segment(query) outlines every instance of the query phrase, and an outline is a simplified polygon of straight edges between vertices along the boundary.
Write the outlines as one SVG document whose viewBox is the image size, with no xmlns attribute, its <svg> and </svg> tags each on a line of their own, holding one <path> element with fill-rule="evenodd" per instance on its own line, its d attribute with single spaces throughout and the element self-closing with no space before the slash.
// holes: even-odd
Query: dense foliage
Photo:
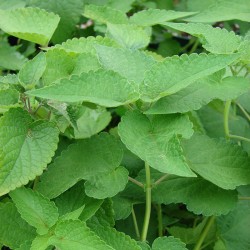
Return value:
<svg viewBox="0 0 250 250">
<path fill-rule="evenodd" d="M 184 0 L 180 1 L 162 0 L 116 0 L 0 0 L 0 249 L 31 250 L 57 249 L 64 250 L 148 250 L 182 249 L 207 250 L 250 250 L 249 230 L 250 226 L 250 77 L 250 0 Z"/>
</svg>

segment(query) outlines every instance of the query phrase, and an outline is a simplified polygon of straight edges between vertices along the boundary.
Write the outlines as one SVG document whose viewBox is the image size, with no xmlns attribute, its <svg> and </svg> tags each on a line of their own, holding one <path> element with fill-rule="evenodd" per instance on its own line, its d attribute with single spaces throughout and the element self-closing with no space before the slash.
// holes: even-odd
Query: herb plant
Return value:
<svg viewBox="0 0 250 250">
<path fill-rule="evenodd" d="M 31 250 L 59 249 L 64 250 L 109 250 L 166 250 L 188 249 L 201 250 L 250 250 L 249 230 L 250 226 L 250 80 L 250 0 L 208 0 L 156 1 L 74 0 L 0 0 L 0 245 L 2 249 Z"/>
</svg>

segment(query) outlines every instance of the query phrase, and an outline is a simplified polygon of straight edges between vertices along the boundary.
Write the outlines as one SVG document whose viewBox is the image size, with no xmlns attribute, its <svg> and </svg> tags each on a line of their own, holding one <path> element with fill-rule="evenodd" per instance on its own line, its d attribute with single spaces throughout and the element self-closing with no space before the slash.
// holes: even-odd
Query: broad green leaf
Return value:
<svg viewBox="0 0 250 250">
<path fill-rule="evenodd" d="M 84 209 L 85 205 L 82 206 L 75 210 L 67 213 L 60 217 L 60 221 L 71 220 L 75 220 L 79 219 L 79 218 L 81 215 Z"/>
<path fill-rule="evenodd" d="M 19 213 L 20 213 L 22 218 L 27 221 L 30 225 L 35 227 L 37 229 L 37 233 L 42 235 L 47 233 L 49 229 L 57 222 L 59 214 L 58 215 L 58 210 L 54 203 L 47 198 L 43 196 L 39 193 L 30 189 L 22 187 L 11 192 L 10 195 L 17 208 Z"/>
<path fill-rule="evenodd" d="M 189 163 L 190 168 L 200 175 L 205 179 L 224 189 L 235 189 L 235 187 L 242 185 L 250 184 L 250 170 L 249 168 L 250 160 L 246 152 L 242 148 L 235 144 L 218 139 L 212 139 L 207 136 L 203 135 L 195 135 L 190 139 L 183 142 L 184 152 L 187 159 Z"/>
<path fill-rule="evenodd" d="M 118 231 L 115 229 L 111 227 L 104 226 L 98 225 L 90 225 L 91 229 L 104 241 L 110 246 L 113 248 L 111 249 L 120 250 L 141 250 L 141 248 L 137 245 L 136 241 L 123 233 Z"/>
<path fill-rule="evenodd" d="M 39 7 L 39 8 L 47 10 L 48 12 L 52 12 L 58 14 L 60 17 L 60 21 L 57 28 L 54 33 L 52 39 L 53 43 L 61 43 L 72 37 L 73 37 L 74 33 L 77 24 L 80 20 L 81 15 L 83 11 L 84 1 L 80 0 L 52 0 L 54 1 L 46 0 L 41 1 L 39 0 L 29 0 L 29 5 L 32 6 Z"/>
<path fill-rule="evenodd" d="M 115 219 L 117 220 L 126 219 L 131 213 L 132 209 L 132 205 L 133 205 L 131 201 L 130 200 L 123 197 L 121 197 L 118 195 L 112 198 L 113 203 L 113 207 L 115 215 Z"/>
<path fill-rule="evenodd" d="M 42 78 L 44 86 L 45 85 L 50 85 L 56 81 L 64 78 L 68 78 L 72 73 L 74 69 L 77 55 L 75 53 L 69 52 L 64 51 L 66 50 L 58 49 L 52 49 L 54 50 L 50 50 L 46 53 L 46 57 L 47 65 Z"/>
<path fill-rule="evenodd" d="M 134 50 L 123 48 L 116 48 L 98 45 L 95 46 L 97 53 L 98 57 L 100 61 L 104 68 L 112 70 L 118 73 L 126 78 L 130 81 L 134 81 L 135 83 L 139 84 L 143 81 L 144 77 L 146 71 L 150 70 L 152 66 L 156 63 L 152 56 L 149 56 L 143 52 L 138 50 Z"/>
<path fill-rule="evenodd" d="M 24 0 L 7 0 L 9 1 L 4 0 L 0 0 L 0 9 L 5 10 L 10 9 L 14 9 L 21 8 L 25 7 L 26 3 Z"/>
<path fill-rule="evenodd" d="M 20 70 L 23 66 L 27 60 L 21 53 L 17 51 L 17 47 L 10 46 L 7 42 L 3 41 L 0 41 L 0 68 L 10 70 Z"/>
<path fill-rule="evenodd" d="M 9 191 L 26 184 L 37 176 L 42 174 L 43 171 L 51 160 L 57 147 L 58 139 L 58 130 L 53 123 L 45 121 L 37 121 L 33 122 L 31 116 L 25 111 L 20 108 L 15 109 L 11 109 L 0 118 L 0 196 L 9 192 Z"/>
<path fill-rule="evenodd" d="M 237 19 L 238 20 L 249 22 L 250 20 L 250 8 L 249 1 L 247 0 L 240 0 L 236 1 L 232 0 L 213 0 L 208 1 L 192 0 L 188 0 L 188 10 L 191 11 L 199 11 L 201 12 L 191 17 L 185 18 L 185 20 L 192 22 L 204 22 L 204 23 L 224 21 Z M 198 5 L 198 10 L 197 8 Z"/>
<path fill-rule="evenodd" d="M 217 218 L 217 222 L 219 238 L 222 239 L 225 245 L 225 249 L 230 250 L 240 249 L 243 250 L 248 250 L 250 246 L 249 230 L 250 224 L 250 208 L 249 210 L 250 205 L 248 201 L 240 201 L 236 209 L 227 215 Z"/>
<path fill-rule="evenodd" d="M 128 181 L 128 172 L 125 168 L 120 166 L 111 172 L 93 176 L 89 178 L 87 182 L 85 182 L 85 191 L 88 196 L 99 199 L 103 199 L 108 197 L 112 197 L 116 195 L 116 194 L 124 189 Z"/>
<path fill-rule="evenodd" d="M 8 74 L 4 76 L 0 76 L 0 87 L 1 89 L 1 84 L 7 84 L 14 85 L 19 83 L 18 78 L 19 77 L 15 74 Z"/>
<path fill-rule="evenodd" d="M 120 142 L 113 137 L 105 133 L 87 139 L 82 140 L 69 146 L 67 150 L 63 151 L 60 157 L 56 158 L 53 164 L 49 166 L 48 171 L 42 175 L 41 180 L 37 185 L 37 190 L 49 198 L 54 198 L 71 187 L 77 182 L 82 179 L 88 180 L 92 176 L 108 173 L 118 167 L 122 159 L 123 153 Z"/>
<path fill-rule="evenodd" d="M 133 49 L 138 49 L 146 47 L 149 44 L 150 40 L 151 31 L 147 28 L 144 28 L 136 25 L 130 24 L 112 24 L 108 23 L 107 28 L 107 35 L 114 40 L 123 47 Z"/>
<path fill-rule="evenodd" d="M 152 245 L 152 250 L 163 250 L 167 249 L 176 250 L 187 250 L 185 243 L 183 243 L 180 239 L 176 238 L 175 238 L 171 236 L 168 237 L 164 236 L 165 237 L 160 237 L 154 240 L 153 244 Z"/>
<path fill-rule="evenodd" d="M 113 248 L 109 246 L 96 235 L 88 228 L 84 222 L 79 221 L 75 221 L 69 220 L 70 221 L 65 221 L 61 222 L 56 226 L 54 236 L 50 237 L 49 243 L 55 246 L 61 250 L 70 250 L 68 249 L 80 250 L 84 249 L 85 250 L 94 250 L 92 249 L 99 250 L 112 250 Z"/>
<path fill-rule="evenodd" d="M 13 203 L 8 202 L 6 203 L 0 203 L 0 243 L 4 244 L 4 245 L 10 247 L 8 248 L 14 249 L 18 248 L 20 245 L 26 241 L 28 241 L 32 240 L 35 236 L 35 230 L 22 219 L 16 208 Z"/>
<path fill-rule="evenodd" d="M 243 63 L 244 64 L 249 64 L 250 62 L 250 40 L 244 40 L 241 44 L 239 48 L 239 52 L 241 55 L 241 60 Z"/>
<path fill-rule="evenodd" d="M 17 103 L 18 103 L 19 97 L 19 92 L 17 90 L 13 89 L 7 89 L 3 90 L 0 90 L 0 107 L 2 106 L 6 106 L 13 105 Z"/>
<path fill-rule="evenodd" d="M 96 54 L 95 45 L 98 45 L 96 44 L 112 47 L 117 47 L 116 43 L 111 39 L 107 37 L 98 36 L 94 37 L 90 36 L 86 38 L 84 37 L 82 37 L 78 39 L 76 38 L 71 39 L 73 40 L 68 40 L 60 45 L 56 45 L 55 47 L 52 47 L 52 49 L 57 48 L 66 50 L 67 52 L 84 53 L 90 53 L 94 55 Z"/>
<path fill-rule="evenodd" d="M 135 83 L 128 81 L 117 73 L 115 72 L 101 69 L 97 71 L 91 71 L 88 73 L 82 73 L 80 76 L 74 75 L 69 79 L 63 79 L 55 84 L 50 86 L 35 90 L 29 91 L 28 90 L 27 94 L 47 99 L 50 99 L 63 102 L 90 102 L 95 103 L 102 106 L 109 107 L 114 107 L 126 104 L 135 101 L 139 98 Z"/>
<path fill-rule="evenodd" d="M 57 26 L 60 20 L 59 16 L 53 13 L 49 13 L 44 10 L 37 8 L 19 8 L 21 9 L 7 10 L 0 10 L 1 19 L 0 20 L 0 28 L 5 32 L 16 37 L 36 43 L 43 45 L 47 45 Z"/>
<path fill-rule="evenodd" d="M 47 248 L 49 245 L 49 240 L 51 236 L 49 232 L 47 235 L 39 235 L 33 240 L 30 248 L 28 249 L 33 250 L 47 250 Z"/>
<path fill-rule="evenodd" d="M 27 88 L 31 88 L 36 84 L 37 84 L 39 80 L 42 76 L 45 70 L 46 66 L 46 58 L 44 54 L 45 53 L 39 53 L 37 56 L 30 61 L 27 62 L 24 66 L 19 72 L 18 76 L 19 80 L 23 86 Z"/>
<path fill-rule="evenodd" d="M 163 22 L 169 21 L 193 15 L 196 13 L 194 12 L 182 12 L 170 10 L 158 9 L 149 9 L 138 12 L 137 12 L 129 19 L 131 23 L 133 23 L 140 26 L 150 26 L 162 23 Z"/>
<path fill-rule="evenodd" d="M 234 190 L 226 190 L 222 189 L 211 183 L 201 178 L 171 178 L 162 182 L 154 188 L 153 188 L 152 192 L 153 200 L 158 203 L 168 204 L 175 203 L 183 203 L 187 205 L 187 209 L 197 214 L 202 214 L 206 216 L 226 214 L 235 208 L 237 201 L 237 192 Z"/>
<path fill-rule="evenodd" d="M 194 36 L 199 38 L 201 43 L 202 43 L 204 48 L 208 51 L 215 54 L 229 54 L 234 52 L 237 51 L 240 45 L 241 41 L 241 37 L 236 35 L 233 31 L 230 32 L 225 29 L 222 29 L 218 27 L 216 28 L 210 25 L 199 23 L 163 23 L 168 27 L 173 28 L 173 29 L 188 33 Z"/>
<path fill-rule="evenodd" d="M 212 74 L 224 68 L 233 62 L 238 59 L 238 55 L 225 55 L 203 54 L 194 54 L 188 55 L 184 54 L 181 56 L 174 56 L 166 59 L 162 62 L 160 62 L 153 66 L 152 69 L 145 74 L 145 79 L 141 87 L 142 100 L 147 101 L 155 101 L 163 97 L 177 92 L 191 84 L 199 79 Z"/>
<path fill-rule="evenodd" d="M 107 23 L 120 24 L 124 24 L 128 23 L 128 19 L 125 13 L 122 12 L 118 10 L 105 5 L 101 6 L 95 5 L 90 4 L 85 6 L 83 15 L 93 20 L 97 21 L 101 23 Z"/>
<path fill-rule="evenodd" d="M 162 98 L 152 105 L 145 113 L 150 114 L 161 114 L 178 113 L 182 113 L 187 112 L 193 110 L 197 110 L 208 103 L 214 99 L 219 99 L 225 101 L 234 99 L 248 91 L 249 87 L 249 82 L 246 78 L 233 76 L 222 79 L 220 72 L 215 74 L 199 80 L 185 88 L 174 94 Z"/>
<path fill-rule="evenodd" d="M 176 135 L 181 135 L 185 138 L 190 138 L 193 132 L 191 123 L 186 116 L 178 115 L 154 116 L 149 118 L 141 113 L 135 111 L 126 113 L 126 115 L 122 117 L 122 121 L 119 125 L 118 131 L 122 141 L 128 149 L 145 161 L 152 167 L 164 173 L 168 173 L 177 175 L 190 177 L 195 175 L 188 166 L 183 155 L 179 140 Z"/>
</svg>

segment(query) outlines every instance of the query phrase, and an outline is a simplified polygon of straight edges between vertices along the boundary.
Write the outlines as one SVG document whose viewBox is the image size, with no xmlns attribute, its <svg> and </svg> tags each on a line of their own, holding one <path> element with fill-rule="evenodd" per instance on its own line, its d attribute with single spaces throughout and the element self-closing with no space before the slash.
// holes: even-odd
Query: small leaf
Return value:
<svg viewBox="0 0 250 250">
<path fill-rule="evenodd" d="M 120 166 L 111 172 L 94 176 L 89 178 L 87 182 L 85 182 L 85 191 L 88 196 L 93 197 L 97 199 L 102 199 L 115 196 L 117 193 L 123 191 L 128 181 L 128 174 L 129 174 L 126 168 Z"/>
<path fill-rule="evenodd" d="M 212 139 L 207 136 L 203 135 L 195 135 L 190 139 L 183 142 L 184 152 L 187 159 L 190 164 L 189 165 L 196 173 L 200 175 L 205 179 L 224 189 L 235 189 L 235 187 L 242 185 L 250 184 L 250 170 L 249 168 L 250 160 L 246 152 L 242 148 L 235 144 L 218 139 Z"/>
<path fill-rule="evenodd" d="M 57 225 L 55 229 L 55 235 L 50 238 L 49 242 L 50 244 L 55 246 L 61 250 L 67 250 L 71 249 L 78 250 L 86 249 L 105 250 L 112 250 L 113 248 L 109 246 L 96 235 L 88 228 L 84 222 L 78 221 L 64 221 L 57 224 Z"/>
<path fill-rule="evenodd" d="M 233 62 L 238 59 L 238 55 L 231 55 L 197 54 L 193 54 L 189 55 L 183 54 L 181 57 L 175 56 L 170 58 L 166 58 L 163 62 L 160 62 L 153 66 L 150 71 L 146 72 L 145 79 L 141 87 L 142 100 L 152 102 L 150 101 L 155 101 L 163 97 L 177 92 L 191 84 L 199 79 L 212 74 L 224 68 Z"/>
<path fill-rule="evenodd" d="M 176 136 L 180 134 L 187 139 L 191 136 L 193 132 L 191 123 L 186 116 L 177 115 L 161 116 L 155 116 L 150 119 L 146 116 L 136 111 L 126 113 L 126 115 L 122 117 L 122 121 L 119 125 L 118 129 L 121 139 L 127 148 L 146 162 L 152 167 L 164 173 L 169 173 L 184 176 L 195 176 L 188 166 L 183 155 L 179 140 Z"/>
<path fill-rule="evenodd" d="M 170 10 L 158 9 L 148 9 L 141 11 L 137 12 L 131 17 L 130 18 L 130 22 L 141 26 L 150 26 L 158 24 L 160 24 L 163 22 L 181 18 L 193 15 L 197 12 L 182 12 Z"/>
<path fill-rule="evenodd" d="M 33 122 L 32 119 L 28 113 L 20 108 L 15 109 L 11 109 L 0 118 L 0 196 L 9 192 L 9 191 L 21 186 L 27 184 L 29 180 L 33 180 L 37 176 L 42 174 L 42 172 L 50 161 L 57 147 L 58 139 L 58 130 L 53 123 L 45 121 L 37 121 Z"/>
<path fill-rule="evenodd" d="M 11 10 L 4 11 L 0 10 L 1 19 L 0 20 L 0 28 L 4 31 L 9 34 L 17 37 L 21 39 L 27 40 L 42 45 L 46 45 L 49 41 L 55 30 L 60 20 L 59 16 L 53 13 L 49 13 L 44 10 L 37 8 L 33 8 L 23 8 Z"/>
<path fill-rule="evenodd" d="M 69 79 L 63 79 L 55 84 L 50 86 L 35 90 L 29 91 L 28 90 L 27 94 L 43 98 L 50 99 L 63 102 L 83 102 L 83 101 L 95 103 L 102 106 L 109 107 L 114 107 L 126 104 L 135 101 L 139 98 L 136 86 L 133 82 L 128 81 L 117 73 L 101 69 L 97 71 L 92 71 L 88 73 L 83 73 L 79 76 L 74 75 Z"/>
<path fill-rule="evenodd" d="M 19 213 L 20 213 L 22 218 L 37 229 L 37 233 L 41 235 L 48 233 L 49 228 L 51 228 L 57 221 L 59 216 L 57 208 L 54 203 L 47 198 L 43 196 L 39 193 L 35 191 L 21 187 L 11 192 L 10 195 L 17 208 Z"/>
<path fill-rule="evenodd" d="M 181 240 L 177 238 L 175 238 L 171 236 L 168 237 L 164 236 L 165 237 L 160 237 L 154 240 L 153 244 L 152 245 L 152 250 L 164 250 L 168 249 L 175 250 L 187 250 L 185 243 L 181 242 Z"/>
<path fill-rule="evenodd" d="M 47 250 L 47 249 L 49 245 L 49 240 L 51 236 L 49 233 L 46 235 L 39 235 L 33 240 L 30 248 L 28 249 L 33 250 Z"/>
</svg>

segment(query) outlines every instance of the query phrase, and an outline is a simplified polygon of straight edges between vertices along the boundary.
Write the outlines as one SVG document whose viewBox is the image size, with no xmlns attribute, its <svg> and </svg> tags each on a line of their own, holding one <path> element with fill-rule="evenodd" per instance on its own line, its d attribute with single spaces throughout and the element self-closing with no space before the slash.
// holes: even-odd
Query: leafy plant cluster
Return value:
<svg viewBox="0 0 250 250">
<path fill-rule="evenodd" d="M 248 0 L 200 0 L 164 1 L 129 0 L 125 1 L 99 0 L 0 0 L 0 197 L 0 245 L 2 249 L 33 250 L 59 249 L 64 250 L 109 250 L 163 250 L 167 249 L 250 250 L 250 157 L 250 88 L 249 76 L 250 68 L 250 4 Z"/>
</svg>

